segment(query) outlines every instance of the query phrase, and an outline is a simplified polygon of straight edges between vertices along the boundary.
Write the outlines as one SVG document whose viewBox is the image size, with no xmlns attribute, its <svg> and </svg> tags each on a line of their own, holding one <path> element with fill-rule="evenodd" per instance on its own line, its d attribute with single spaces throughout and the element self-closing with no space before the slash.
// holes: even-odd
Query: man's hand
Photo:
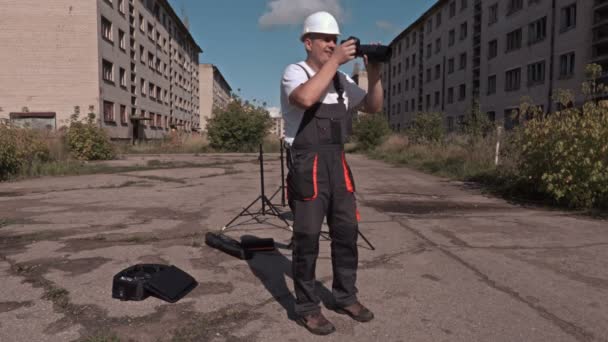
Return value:
<svg viewBox="0 0 608 342">
<path fill-rule="evenodd" d="M 340 45 L 336 46 L 331 57 L 331 59 L 339 65 L 342 65 L 354 59 L 355 59 L 356 47 L 355 40 L 352 39 L 347 41 Z"/>
</svg>

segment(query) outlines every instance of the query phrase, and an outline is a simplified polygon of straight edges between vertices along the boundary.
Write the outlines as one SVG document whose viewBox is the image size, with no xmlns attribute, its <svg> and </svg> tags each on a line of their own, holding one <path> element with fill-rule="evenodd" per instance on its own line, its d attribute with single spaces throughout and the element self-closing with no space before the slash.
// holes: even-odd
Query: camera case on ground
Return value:
<svg viewBox="0 0 608 342">
<path fill-rule="evenodd" d="M 158 264 L 138 264 L 129 267 L 116 274 L 113 279 L 112 292 L 112 297 L 118 299 L 125 301 L 140 301 L 152 296 L 171 303 L 175 303 L 186 295 L 198 285 L 197 281 L 191 276 L 177 267 Z"/>
</svg>

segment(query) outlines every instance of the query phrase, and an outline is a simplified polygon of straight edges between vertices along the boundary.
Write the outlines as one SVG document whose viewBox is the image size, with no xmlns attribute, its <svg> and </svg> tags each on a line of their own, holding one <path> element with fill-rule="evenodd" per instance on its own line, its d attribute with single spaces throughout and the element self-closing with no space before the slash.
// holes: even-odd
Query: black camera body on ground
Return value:
<svg viewBox="0 0 608 342">
<path fill-rule="evenodd" d="M 360 40 L 355 37 L 351 36 L 345 40 L 341 40 L 341 44 L 349 40 L 355 40 L 356 50 L 355 57 L 362 57 L 367 54 L 369 62 L 388 62 L 392 54 L 392 48 L 388 46 L 382 45 L 372 45 L 360 44 Z"/>
</svg>

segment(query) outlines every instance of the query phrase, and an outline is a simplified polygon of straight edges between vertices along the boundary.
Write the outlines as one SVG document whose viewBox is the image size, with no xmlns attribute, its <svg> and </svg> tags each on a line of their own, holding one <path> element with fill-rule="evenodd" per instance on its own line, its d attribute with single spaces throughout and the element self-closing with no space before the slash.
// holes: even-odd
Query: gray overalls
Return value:
<svg viewBox="0 0 608 342">
<path fill-rule="evenodd" d="M 333 274 L 332 292 L 337 306 L 342 307 L 355 303 L 357 290 L 355 286 L 358 257 L 357 243 L 358 233 L 357 213 L 354 193 L 355 187 L 351 171 L 345 159 L 344 142 L 352 127 L 352 118 L 348 112 L 342 96 L 343 91 L 336 73 L 334 85 L 339 95 L 339 104 L 327 104 L 317 103 L 305 112 L 292 145 L 288 150 L 288 164 L 287 189 L 289 204 L 294 215 L 293 256 L 292 260 L 293 276 L 296 298 L 295 310 L 297 315 L 302 315 L 318 312 L 320 300 L 315 291 L 315 270 L 319 247 L 319 239 L 323 221 L 326 215 L 331 241 L 331 251 Z"/>
</svg>

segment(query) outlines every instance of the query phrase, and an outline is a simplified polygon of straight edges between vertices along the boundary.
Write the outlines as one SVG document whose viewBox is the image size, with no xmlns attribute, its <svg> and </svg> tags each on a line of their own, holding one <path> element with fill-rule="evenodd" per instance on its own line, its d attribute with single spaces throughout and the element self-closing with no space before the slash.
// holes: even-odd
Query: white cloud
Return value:
<svg viewBox="0 0 608 342">
<path fill-rule="evenodd" d="M 280 108 L 276 107 L 267 107 L 266 110 L 268 110 L 269 113 L 272 118 L 276 118 L 281 117 L 281 115 Z"/>
<path fill-rule="evenodd" d="M 398 31 L 398 27 L 392 23 L 387 21 L 381 20 L 380 20 L 376 22 L 376 26 L 382 30 L 385 31 L 389 32 L 393 32 Z"/>
<path fill-rule="evenodd" d="M 269 10 L 260 17 L 258 22 L 260 27 L 264 29 L 268 29 L 277 26 L 301 25 L 307 16 L 317 11 L 326 11 L 334 15 L 340 23 L 345 17 L 345 12 L 340 3 L 341 0 L 271 0 L 268 4 Z"/>
</svg>

